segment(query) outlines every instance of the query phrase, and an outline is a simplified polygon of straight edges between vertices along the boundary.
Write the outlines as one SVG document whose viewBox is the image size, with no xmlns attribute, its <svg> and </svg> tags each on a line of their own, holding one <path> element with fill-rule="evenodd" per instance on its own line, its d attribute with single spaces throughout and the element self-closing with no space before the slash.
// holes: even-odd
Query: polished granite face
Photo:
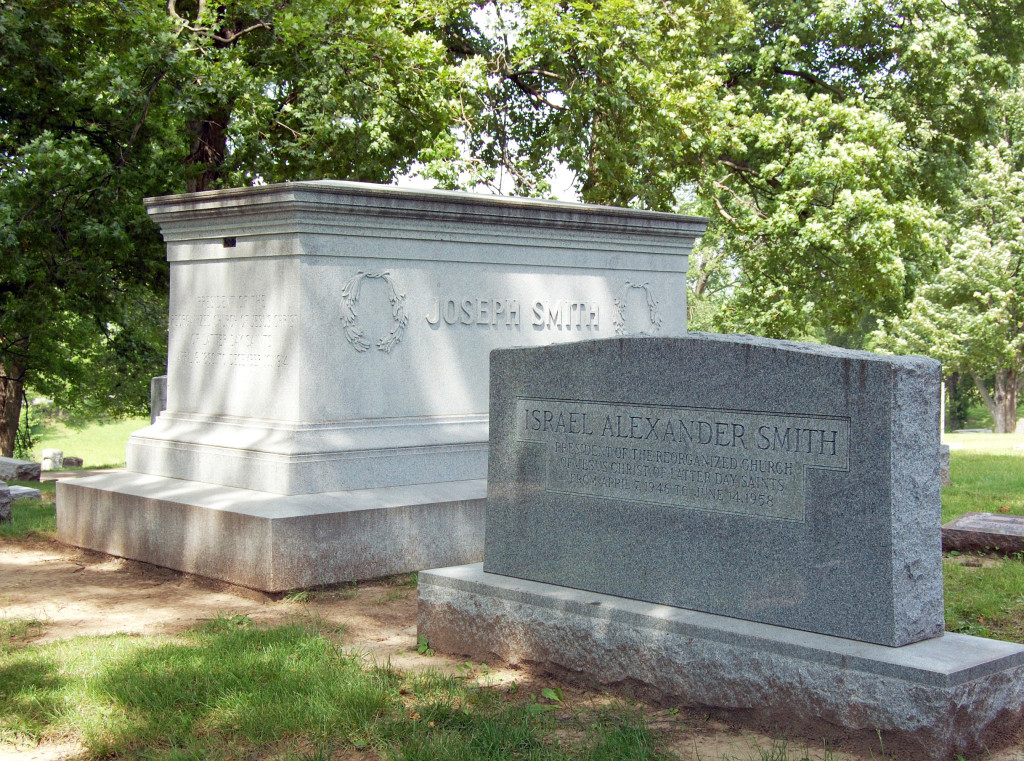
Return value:
<svg viewBox="0 0 1024 761">
<path fill-rule="evenodd" d="M 494 351 L 491 361 L 491 416 L 485 570 L 489 572 L 892 646 L 938 636 L 943 632 L 938 471 L 938 362 L 918 357 L 898 357 L 746 337 L 694 334 L 681 338 L 627 338 L 551 347 Z"/>
</svg>

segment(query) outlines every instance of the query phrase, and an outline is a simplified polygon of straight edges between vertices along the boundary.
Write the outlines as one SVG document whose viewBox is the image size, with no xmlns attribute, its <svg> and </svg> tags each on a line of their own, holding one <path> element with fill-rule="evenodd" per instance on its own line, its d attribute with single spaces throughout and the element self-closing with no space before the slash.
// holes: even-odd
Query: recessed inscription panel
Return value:
<svg viewBox="0 0 1024 761">
<path fill-rule="evenodd" d="M 804 520 L 804 487 L 807 468 L 848 471 L 850 420 L 846 418 L 680 407 L 632 405 L 518 398 L 514 433 L 517 440 L 547 446 L 547 491 L 797 521 Z"/>
<path fill-rule="evenodd" d="M 268 312 L 268 300 L 266 294 L 243 294 L 239 295 L 210 295 L 193 297 L 185 302 L 183 311 L 172 312 L 170 319 L 173 352 L 183 366 L 225 367 L 285 367 L 289 361 L 286 341 L 282 340 L 288 330 L 298 326 L 298 314 L 274 314 Z"/>
</svg>

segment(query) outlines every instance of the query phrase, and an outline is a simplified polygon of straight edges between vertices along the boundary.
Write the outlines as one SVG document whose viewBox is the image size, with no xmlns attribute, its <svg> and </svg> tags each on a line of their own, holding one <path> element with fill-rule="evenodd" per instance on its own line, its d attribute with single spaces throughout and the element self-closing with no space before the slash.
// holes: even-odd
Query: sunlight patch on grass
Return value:
<svg viewBox="0 0 1024 761">
<path fill-rule="evenodd" d="M 33 459 L 37 462 L 41 460 L 42 449 L 61 449 L 66 456 L 73 456 L 83 458 L 83 468 L 123 467 L 125 463 L 127 440 L 132 433 L 149 425 L 149 417 L 137 417 L 120 420 L 94 422 L 80 427 L 69 426 L 60 422 L 55 422 L 46 426 L 37 436 L 36 445 L 33 449 Z"/>
<path fill-rule="evenodd" d="M 1024 434 L 964 433 L 947 433 L 942 435 L 942 443 L 950 445 L 951 452 L 959 452 L 979 454 L 997 454 L 1024 457 L 1024 448 L 1014 449 L 1018 446 L 1024 447 Z"/>
</svg>

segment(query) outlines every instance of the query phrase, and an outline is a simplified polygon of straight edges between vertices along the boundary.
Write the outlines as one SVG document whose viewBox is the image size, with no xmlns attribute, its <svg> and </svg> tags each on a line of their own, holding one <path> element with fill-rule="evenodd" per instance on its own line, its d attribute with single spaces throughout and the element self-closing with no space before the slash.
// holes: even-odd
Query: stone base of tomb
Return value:
<svg viewBox="0 0 1024 761">
<path fill-rule="evenodd" d="M 483 479 L 289 496 L 130 472 L 118 472 L 57 482 L 57 538 L 68 544 L 269 592 L 320 586 L 478 560 L 482 557 L 486 483 Z"/>
<path fill-rule="evenodd" d="M 1005 746 L 1019 737 L 1024 720 L 1024 645 L 953 634 L 894 648 L 484 573 L 482 563 L 420 572 L 418 632 L 439 652 L 546 673 L 566 681 L 701 710 L 780 733 L 885 751 L 886 757 L 944 759 Z"/>
</svg>

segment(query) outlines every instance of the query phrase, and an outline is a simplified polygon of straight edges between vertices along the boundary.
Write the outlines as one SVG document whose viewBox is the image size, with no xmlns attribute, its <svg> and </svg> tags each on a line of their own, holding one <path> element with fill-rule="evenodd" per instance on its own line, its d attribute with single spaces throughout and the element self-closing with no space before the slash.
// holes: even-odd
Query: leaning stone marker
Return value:
<svg viewBox="0 0 1024 761">
<path fill-rule="evenodd" d="M 634 334 L 684 334 L 687 256 L 707 220 L 677 215 L 574 204 L 327 181 L 305 182 L 150 199 L 146 202 L 167 243 L 171 277 L 166 408 L 128 441 L 127 472 L 59 482 L 58 537 L 65 542 L 270 591 L 334 583 L 481 558 L 488 431 L 487 361 L 491 348 L 573 342 L 586 338 Z"/>
<path fill-rule="evenodd" d="M 763 725 L 816 736 L 851 735 L 917 756 L 942 758 L 997 743 L 1022 722 L 1024 646 L 944 633 L 938 467 L 939 363 L 922 357 L 897 357 L 747 337 L 694 334 L 679 338 L 628 338 L 543 348 L 494 351 L 491 360 L 491 445 L 484 563 L 420 573 L 419 631 L 437 650 L 522 664 L 604 685 L 633 685 L 643 692 L 705 709 L 731 709 Z"/>
</svg>

